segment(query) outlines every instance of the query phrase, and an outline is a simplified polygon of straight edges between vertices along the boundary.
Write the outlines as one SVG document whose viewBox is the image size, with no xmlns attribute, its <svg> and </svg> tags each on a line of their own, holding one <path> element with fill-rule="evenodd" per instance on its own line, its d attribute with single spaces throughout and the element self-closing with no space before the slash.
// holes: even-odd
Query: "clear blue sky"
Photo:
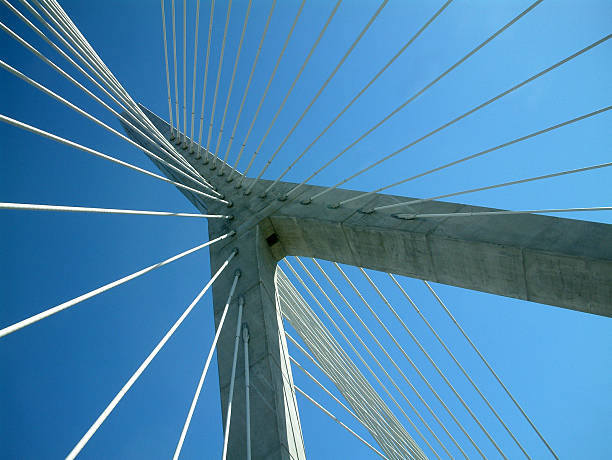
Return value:
<svg viewBox="0 0 612 460">
<path fill-rule="evenodd" d="M 210 277 L 208 255 L 203 251 L 0 340 L 0 457 L 10 459 L 53 459 L 65 456 Z M 612 459 L 609 428 L 612 422 L 612 336 L 610 319 L 444 286 L 435 286 L 562 459 Z M 82 215 L 4 211 L 0 212 L 0 328 L 207 240 L 205 221 L 170 218 Z M 401 112 L 313 182 L 320 185 L 333 183 L 611 32 L 612 4 L 604 0 L 547 0 Z M 603 107 L 612 102 L 612 43 L 606 43 L 351 182 L 349 187 L 367 191 L 443 163 Z M 0 201 L 193 212 L 191 204 L 173 187 L 3 124 L 0 128 Z M 207 295 L 81 453 L 84 459 L 155 459 L 172 455 L 213 335 L 211 296 Z M 526 7 L 530 1 L 455 1 L 291 172 L 287 179 L 299 181 Z M 167 106 L 159 1 L 108 1 L 103 2 L 63 1 L 62 5 L 133 98 L 167 119 Z M 418 198 L 611 160 L 610 112 L 394 189 L 394 193 Z M 264 176 L 274 179 L 443 2 L 391 0 Z M 139 151 L 3 71 L 0 75 L 0 112 L 152 170 L 153 166 Z M 379 4 L 374 0 L 345 0 L 263 147 L 252 171 L 257 173 Z M 460 197 L 459 202 L 509 209 L 609 206 L 611 170 L 602 171 Z M 453 347 L 534 458 L 549 458 L 544 448 L 453 329 L 419 281 L 405 279 L 403 283 Z M 331 9 L 332 1 L 308 0 L 245 153 L 252 153 Z M 369 458 L 372 453 L 298 395 L 307 454 L 314 459 Z M 209 376 L 183 450 L 183 458 L 216 458 L 221 452 L 221 419 L 215 363 Z M 117 121 L 3 33 L 0 37 L 0 58 L 119 129 Z M 299 3 L 279 0 L 237 133 L 242 140 Z M 385 290 L 452 377 L 512 459 L 521 454 L 466 385 L 390 285 Z M 254 1 L 226 127 L 231 127 L 271 1 Z M 247 1 L 234 0 L 216 120 L 220 120 Z M 0 20 L 67 70 L 69 66 L 2 5 Z M 226 0 L 216 3 L 209 91 L 214 87 L 226 5 Z M 354 428 L 351 419 L 295 370 L 296 381 Z M 202 1 L 199 60 L 202 64 L 210 2 Z M 612 223 L 612 215 L 602 212 L 572 217 Z M 496 458 L 494 449 L 474 427 L 475 436 L 489 457 Z M 416 355 L 405 333 L 385 315 L 402 341 Z M 373 302 L 376 295 L 360 280 L 359 284 Z M 177 0 L 177 23 L 181 25 L 182 1 Z M 193 18 L 187 31 L 192 55 Z M 195 13 L 195 0 L 187 2 L 190 19 Z M 198 95 L 204 73 L 198 68 Z"/>
</svg>

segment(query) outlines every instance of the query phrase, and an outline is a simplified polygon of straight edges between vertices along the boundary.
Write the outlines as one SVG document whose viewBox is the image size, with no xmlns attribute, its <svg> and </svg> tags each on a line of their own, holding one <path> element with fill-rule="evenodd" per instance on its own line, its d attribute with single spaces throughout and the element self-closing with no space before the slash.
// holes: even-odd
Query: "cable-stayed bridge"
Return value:
<svg viewBox="0 0 612 460">
<path fill-rule="evenodd" d="M 0 61 L 1 68 L 149 156 L 163 175 L 8 115 L 0 115 L 5 123 L 177 187 L 200 213 L 2 202 L 1 209 L 160 216 L 208 220 L 208 241 L 1 328 L 0 337 L 8 336 L 206 247 L 210 254 L 211 278 L 133 373 L 66 453 L 68 459 L 77 457 L 208 291 L 212 291 L 215 329 L 182 426 L 177 429 L 174 459 L 180 456 L 216 350 L 223 431 L 222 458 L 305 458 L 308 447 L 302 433 L 299 406 L 309 403 L 331 418 L 374 456 L 386 458 L 470 458 L 559 457 L 552 444 L 452 313 L 432 282 L 603 316 L 612 316 L 612 228 L 610 224 L 547 216 L 610 213 L 609 202 L 601 206 L 504 210 L 449 202 L 466 195 L 605 170 L 612 162 L 595 162 L 443 193 L 414 197 L 387 194 L 388 189 L 440 172 L 567 127 L 609 115 L 610 105 L 604 104 L 489 147 L 461 155 L 423 171 L 408 170 L 407 176 L 365 191 L 349 190 L 344 185 L 495 104 L 602 47 L 609 47 L 610 33 L 568 51 L 561 57 L 451 117 L 382 156 L 369 156 L 349 171 L 336 166 L 344 156 L 508 30 L 542 6 L 542 1 L 531 2 L 379 119 L 375 119 L 298 182 L 286 181 L 297 165 L 308 160 L 313 148 L 409 47 L 443 16 L 453 2 L 440 3 L 420 26 L 409 34 L 394 55 L 340 108 L 298 153 L 290 153 L 287 143 L 390 2 L 372 3 L 371 13 L 340 57 L 274 148 L 264 147 L 276 123 L 287 116 L 283 111 L 326 36 L 342 5 L 340 0 L 321 12 L 325 17 L 288 86 L 276 99 L 273 112 L 262 111 L 269 95 L 274 94 L 278 72 L 307 3 L 296 2 L 277 56 L 268 57 L 270 66 L 249 113 L 244 111 L 254 77 L 277 6 L 275 0 L 268 4 L 257 41 L 245 40 L 251 12 L 263 6 L 246 1 L 233 56 L 226 52 L 234 6 L 231 0 L 222 5 L 197 1 L 193 12 L 180 2 L 161 2 L 161 12 L 168 122 L 138 103 L 126 90 L 66 12 L 55 0 L 23 1 L 18 5 L 2 1 L 34 36 L 61 55 L 61 65 L 4 23 L 0 27 L 18 46 L 64 77 L 115 119 L 105 122 L 11 63 Z M 414 300 L 402 277 L 423 280 L 423 287 L 457 332 L 460 340 L 448 341 L 429 319 L 430 312 Z M 463 346 L 476 357 L 505 398 L 504 412 L 497 407 L 456 351 Z M 542 449 L 534 455 L 507 418 L 511 409 Z M 234 87 L 243 47 L 255 47 L 242 91 Z M 193 56 L 187 53 L 187 21 L 194 23 Z M 295 383 L 299 373 L 319 391 L 315 395 Z M 327 185 L 314 185 L 320 174 L 328 175 L 336 169 L 335 179 Z M 334 414 L 320 401 L 331 398 L 344 412 Z M 220 43 L 213 43 L 214 20 L 223 23 Z M 227 116 L 233 103 L 238 106 L 233 120 Z M 275 162 L 286 163 L 271 177 Z M 265 115 L 264 129 L 252 131 Z M 408 309 L 420 323 L 406 319 Z"/>
</svg>

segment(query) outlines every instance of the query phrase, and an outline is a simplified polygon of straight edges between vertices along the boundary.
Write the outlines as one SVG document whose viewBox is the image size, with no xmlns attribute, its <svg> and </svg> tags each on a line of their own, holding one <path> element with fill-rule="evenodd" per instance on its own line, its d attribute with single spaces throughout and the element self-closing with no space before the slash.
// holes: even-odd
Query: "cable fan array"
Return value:
<svg viewBox="0 0 612 460">
<path fill-rule="evenodd" d="M 286 113 L 289 100 L 301 91 L 306 69 L 312 66 L 338 18 L 342 0 L 321 6 L 322 25 L 313 32 L 299 67 L 277 99 L 278 81 L 308 3 L 304 0 L 295 3 L 278 54 L 270 54 L 270 29 L 277 25 L 278 0 L 270 0 L 260 34 L 252 41 L 247 35 L 259 4 L 246 0 L 233 57 L 228 54 L 234 0 L 225 1 L 221 42 L 216 44 L 213 33 L 219 1 L 211 0 L 204 57 L 200 61 L 200 0 L 191 13 L 183 0 L 181 12 L 173 0 L 161 0 L 161 36 L 170 131 L 162 132 L 111 71 L 57 0 L 19 0 L 21 8 L 6 0 L 0 0 L 7 10 L 50 49 L 43 51 L 1 21 L 0 28 L 12 41 L 83 93 L 96 109 L 102 108 L 128 131 L 127 136 L 84 108 L 13 64 L 0 60 L 0 68 L 47 97 L 147 155 L 168 177 L 5 114 L 0 114 L 3 123 L 174 186 L 193 199 L 200 211 L 214 207 L 223 211 L 201 213 L 4 202 L 0 203 L 0 210 L 110 214 L 207 219 L 235 224 L 232 207 L 239 206 L 222 193 L 219 183 L 231 184 L 245 200 L 266 180 L 265 190 L 255 198 L 288 206 L 297 202 L 307 206 L 342 186 L 495 103 L 609 43 L 610 33 L 582 47 L 565 50 L 562 59 L 547 64 L 534 74 L 452 116 L 447 121 L 353 171 L 344 171 L 336 162 L 544 2 L 534 1 L 465 53 L 460 58 L 336 152 L 327 155 L 320 164 L 312 156 L 313 148 L 413 44 L 419 41 L 454 1 L 439 2 L 418 29 L 409 32 L 400 47 L 331 118 L 325 113 L 325 127 L 295 155 L 287 153 L 289 141 L 352 55 L 385 12 L 390 0 L 373 2 L 366 19 L 299 115 Z M 275 278 L 275 304 L 286 367 L 300 373 L 301 380 L 344 411 L 337 415 L 304 385 L 297 385 L 288 373 L 286 399 L 308 401 L 368 449 L 375 456 L 390 459 L 500 457 L 508 460 L 517 452 L 529 459 L 534 455 L 487 391 L 460 360 L 456 347 L 465 346 L 493 378 L 506 401 L 554 459 L 557 454 L 430 283 L 423 281 L 424 288 L 460 335 L 463 343 L 450 343 L 429 317 L 430 308 L 418 307 L 406 288 L 394 274 L 375 273 L 312 259 L 307 260 L 286 258 L 277 268 Z M 231 308 L 238 314 L 235 328 L 227 409 L 224 415 L 222 458 L 227 459 L 241 343 L 244 362 L 245 450 L 251 459 L 250 397 L 258 397 L 274 413 L 275 401 L 267 401 L 259 386 L 272 384 L 250 375 L 249 348 L 252 333 L 242 317 L 245 306 L 235 249 L 219 264 L 191 302 L 68 453 L 66 459 L 76 458 L 216 281 L 230 267 L 235 268 L 229 291 L 172 456 L 179 459 L 224 326 Z M 528 214 L 612 211 L 612 206 L 571 207 L 523 210 L 427 213 L 413 211 L 415 204 L 608 168 L 612 162 L 594 164 L 378 206 L 367 207 L 369 196 L 608 113 L 612 105 L 603 105 L 473 153 L 463 153 L 452 160 L 340 201 L 328 203 L 329 209 L 340 209 L 357 200 L 363 214 L 397 211 L 396 218 L 404 220 Z M 44 310 L 0 329 L 0 339 L 203 249 L 225 245 L 242 235 L 233 230 Z M 298 193 L 332 166 L 344 178 L 305 198 Z M 234 95 L 246 46 L 256 46 L 238 104 Z M 309 174 L 298 183 L 283 189 L 284 179 L 310 152 Z M 269 145 L 274 128 L 285 117 L 291 126 L 272 149 Z M 264 80 L 250 114 L 254 77 Z M 188 51 L 188 23 L 194 25 L 193 58 Z M 389 285 L 402 300 L 401 306 L 390 299 Z M 188 59 L 192 59 L 190 100 L 188 96 Z M 293 428 L 301 430 L 296 413 L 288 418 Z M 262 57 L 273 62 L 271 69 L 261 69 Z M 419 320 L 419 325 L 406 319 L 406 309 Z M 452 363 L 452 367 L 437 361 L 441 353 Z M 273 162 L 283 170 L 269 177 Z M 209 165 L 211 175 L 202 175 L 200 165 Z M 225 60 L 231 63 L 231 75 L 223 72 Z M 261 132 L 256 129 L 268 113 Z M 296 451 L 303 449 L 293 437 Z M 424 335 L 434 339 L 426 344 Z"/>
</svg>

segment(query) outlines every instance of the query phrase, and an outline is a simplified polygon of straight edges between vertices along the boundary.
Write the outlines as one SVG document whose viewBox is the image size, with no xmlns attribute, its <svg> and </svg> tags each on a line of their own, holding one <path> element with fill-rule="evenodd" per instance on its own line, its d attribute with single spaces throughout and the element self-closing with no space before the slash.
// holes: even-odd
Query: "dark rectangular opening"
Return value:
<svg viewBox="0 0 612 460">
<path fill-rule="evenodd" d="M 266 243 L 267 241 L 268 246 L 272 246 L 278 242 L 279 240 L 278 235 L 275 233 L 272 234 L 266 238 Z"/>
</svg>

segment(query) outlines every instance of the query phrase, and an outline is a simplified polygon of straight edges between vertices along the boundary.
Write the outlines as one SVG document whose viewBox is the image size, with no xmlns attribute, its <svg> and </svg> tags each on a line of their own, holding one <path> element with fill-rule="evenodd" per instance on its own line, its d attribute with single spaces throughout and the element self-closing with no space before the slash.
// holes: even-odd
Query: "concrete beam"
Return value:
<svg viewBox="0 0 612 460">
<path fill-rule="evenodd" d="M 339 189 L 325 197 L 325 202 L 304 205 L 294 202 L 272 213 L 270 220 L 287 254 L 309 256 L 520 299 L 606 316 L 612 316 L 612 225 L 535 215 L 488 216 L 452 218 L 427 218 L 408 221 L 395 218 L 389 213 L 364 214 L 358 211 L 410 198 L 384 195 L 376 195 L 352 208 L 330 209 L 326 205 L 352 196 L 357 192 Z M 492 209 L 439 202 L 430 202 L 415 206 L 418 213 L 437 213 L 487 211 Z M 308 190 L 308 196 L 318 190 Z"/>
<path fill-rule="evenodd" d="M 215 323 L 217 327 L 236 271 L 241 272 L 236 291 L 217 345 L 217 357 L 223 425 L 225 426 L 239 297 L 244 299 L 243 323 L 248 325 L 250 333 L 249 352 L 251 389 L 250 396 L 251 435 L 252 439 L 251 452 L 253 460 L 305 460 L 305 454 L 298 411 L 282 322 L 276 308 L 274 277 L 276 266 L 280 254 L 267 243 L 266 239 L 274 233 L 269 220 L 264 219 L 231 239 L 210 247 L 210 260 L 212 273 L 216 270 L 236 247 L 239 251 L 229 267 L 212 286 Z M 246 412 L 244 390 L 244 359 L 242 343 L 239 348 L 228 450 L 228 459 L 246 459 L 245 422 Z M 236 217 L 234 221 L 211 219 L 208 226 L 209 240 L 233 230 L 234 223 L 251 216 L 239 203 L 229 210 L 223 203 L 218 213 L 227 214 L 231 211 Z M 125 131 L 137 142 L 163 157 L 161 150 L 124 124 Z M 206 212 L 207 206 L 200 197 L 188 191 L 181 190 L 190 201 L 202 212 Z M 185 183 L 184 178 L 162 164 L 154 161 L 161 171 L 175 181 Z M 153 115 L 147 113 L 169 140 L 169 126 Z M 219 190 L 227 195 L 227 189 L 233 191 L 233 184 L 228 184 L 223 180 L 213 180 L 222 184 Z M 186 158 L 200 171 L 200 163 L 187 153 Z M 205 177 L 217 175 L 207 168 Z M 186 153 L 183 149 L 177 146 L 177 152 Z M 198 186 L 193 182 L 187 182 L 191 186 Z"/>
<path fill-rule="evenodd" d="M 293 381 L 282 322 L 276 308 L 274 276 L 277 263 L 265 239 L 272 232 L 267 225 L 261 225 L 242 234 L 229 244 L 211 250 L 211 266 L 213 270 L 223 262 L 235 247 L 240 250 L 232 263 L 232 268 L 242 271 L 236 289 L 236 304 L 239 297 L 244 297 L 244 308 L 242 322 L 248 325 L 250 336 L 249 346 L 250 374 L 251 385 L 257 388 L 250 391 L 251 415 L 252 459 L 302 460 L 305 456 L 298 410 L 292 385 Z M 244 358 L 242 344 L 239 349 L 228 449 L 228 459 L 246 459 L 245 429 Z M 221 403 L 224 426 L 227 406 L 238 306 L 232 304 L 219 338 L 217 354 Z M 234 276 L 233 270 L 228 270 L 213 284 L 213 306 L 217 326 Z M 209 231 L 211 238 L 228 229 L 218 227 L 210 224 Z"/>
<path fill-rule="evenodd" d="M 304 186 L 292 200 L 277 200 L 295 185 L 283 181 L 264 199 L 260 195 L 270 183 L 261 180 L 248 195 L 225 175 L 219 176 L 219 167 L 214 168 L 188 151 L 178 148 L 179 152 L 209 181 L 234 204 L 231 208 L 217 202 L 206 202 L 190 193 L 180 190 L 202 212 L 233 214 L 233 221 L 210 220 L 209 231 L 211 239 L 233 228 L 239 237 L 211 249 L 211 262 L 213 271 L 235 246 L 241 249 L 235 265 L 245 273 L 236 292 L 246 298 L 246 318 L 251 329 L 251 367 L 256 385 L 260 385 L 276 414 L 266 416 L 267 406 L 261 406 L 256 396 L 252 397 L 259 419 L 253 419 L 253 425 L 259 431 L 253 442 L 254 458 L 303 458 L 297 406 L 290 396 L 291 374 L 286 360 L 282 322 L 278 319 L 274 299 L 273 273 L 277 262 L 287 255 L 309 256 L 555 306 L 612 317 L 612 225 L 535 215 L 491 216 L 402 220 L 394 217 L 392 212 L 362 213 L 363 209 L 410 200 L 406 197 L 377 194 L 333 210 L 328 206 L 362 192 L 349 190 L 336 190 L 307 205 L 301 203 L 302 197 L 309 197 L 322 189 L 315 186 Z M 228 327 L 220 338 L 218 356 L 222 406 L 225 410 L 227 396 L 228 368 L 233 350 L 233 327 Z M 413 206 L 411 212 L 436 213 L 487 211 L 491 209 L 444 202 L 428 202 Z M 239 435 L 230 434 L 230 458 L 243 458 L 243 428 L 238 425 L 245 414 L 239 398 L 234 409 L 238 422 L 231 422 Z M 231 269 L 213 287 L 216 320 L 227 295 L 232 276 Z M 145 112 L 166 138 L 170 135 L 169 125 L 145 108 Z M 159 149 L 124 125 L 132 139 L 158 153 Z M 174 171 L 157 164 L 167 176 L 177 181 L 183 181 Z"/>
</svg>

